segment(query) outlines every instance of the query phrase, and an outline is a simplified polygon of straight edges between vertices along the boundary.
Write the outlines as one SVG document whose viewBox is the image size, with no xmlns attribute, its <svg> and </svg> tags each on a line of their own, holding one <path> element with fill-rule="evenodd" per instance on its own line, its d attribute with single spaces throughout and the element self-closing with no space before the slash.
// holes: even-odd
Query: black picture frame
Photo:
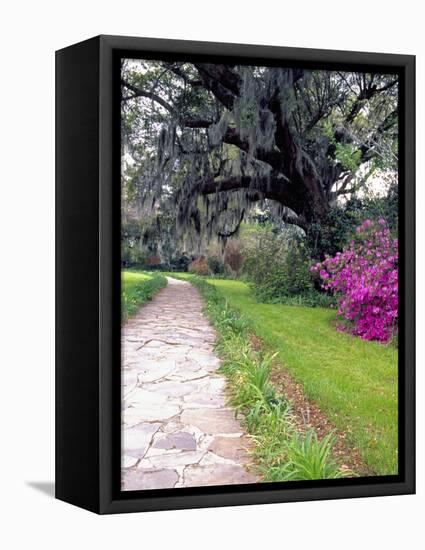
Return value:
<svg viewBox="0 0 425 550">
<path fill-rule="evenodd" d="M 310 500 L 410 494 L 415 492 L 415 81 L 415 56 L 338 51 L 111 36 L 99 36 L 56 52 L 56 498 L 100 514 Z M 119 102 L 120 86 L 117 70 L 121 57 L 200 59 L 255 64 L 300 65 L 313 68 L 397 72 L 400 76 L 399 117 L 400 244 L 399 423 L 399 475 L 306 482 L 264 483 L 253 485 L 121 492 L 119 481 L 120 459 L 120 314 L 120 219 Z"/>
</svg>

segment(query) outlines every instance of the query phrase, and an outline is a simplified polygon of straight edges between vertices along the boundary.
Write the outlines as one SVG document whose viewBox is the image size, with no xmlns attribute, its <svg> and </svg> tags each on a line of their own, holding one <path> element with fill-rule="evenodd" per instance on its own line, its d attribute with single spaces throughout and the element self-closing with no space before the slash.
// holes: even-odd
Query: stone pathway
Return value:
<svg viewBox="0 0 425 550">
<path fill-rule="evenodd" d="M 216 372 L 220 363 L 213 350 L 215 332 L 202 313 L 203 303 L 197 290 L 187 282 L 168 278 L 168 284 L 124 326 L 122 334 L 122 490 L 135 490 L 254 483 L 259 479 L 247 470 L 249 461 L 246 450 L 249 442 L 233 412 L 225 403 L 225 378 Z"/>
</svg>

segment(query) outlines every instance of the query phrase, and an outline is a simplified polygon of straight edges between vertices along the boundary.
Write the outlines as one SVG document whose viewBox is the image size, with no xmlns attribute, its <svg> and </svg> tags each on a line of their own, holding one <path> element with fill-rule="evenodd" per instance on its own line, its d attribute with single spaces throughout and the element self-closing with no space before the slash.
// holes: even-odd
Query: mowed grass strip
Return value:
<svg viewBox="0 0 425 550">
<path fill-rule="evenodd" d="M 327 309 L 256 303 L 248 287 L 244 282 L 211 278 L 207 281 L 216 286 L 232 307 L 249 320 L 253 331 L 271 350 L 278 353 L 277 358 L 284 368 L 303 386 L 306 396 L 316 402 L 336 427 L 346 434 L 347 441 L 357 449 L 366 465 L 377 475 L 389 475 L 398 473 L 398 410 L 397 401 L 398 373 L 398 354 L 395 347 L 365 341 L 336 331 L 333 325 L 335 311 Z"/>
<path fill-rule="evenodd" d="M 144 303 L 152 298 L 157 291 L 166 286 L 168 280 L 161 274 L 152 272 L 152 273 L 130 270 L 123 270 L 121 274 L 121 303 L 122 323 L 126 322 L 131 316 L 135 314 Z"/>
</svg>

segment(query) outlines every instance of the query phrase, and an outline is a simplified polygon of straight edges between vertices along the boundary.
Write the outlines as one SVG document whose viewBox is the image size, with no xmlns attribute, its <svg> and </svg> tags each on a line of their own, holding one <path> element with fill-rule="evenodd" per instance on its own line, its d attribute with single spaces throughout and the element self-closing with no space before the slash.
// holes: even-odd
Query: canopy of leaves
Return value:
<svg viewBox="0 0 425 550">
<path fill-rule="evenodd" d="M 269 209 L 276 219 L 298 225 L 308 232 L 314 224 L 323 223 L 331 207 L 343 196 L 352 197 L 362 184 L 366 166 L 368 175 L 375 169 L 390 171 L 397 168 L 397 114 L 398 76 L 393 74 L 368 74 L 332 71 L 139 60 L 124 60 L 122 66 L 122 107 L 123 217 L 143 220 L 143 227 L 161 231 L 162 220 L 166 219 L 169 229 L 171 216 L 174 228 L 167 233 L 179 242 L 183 250 L 201 250 L 212 236 L 225 240 L 236 233 L 242 221 L 256 204 Z"/>
</svg>

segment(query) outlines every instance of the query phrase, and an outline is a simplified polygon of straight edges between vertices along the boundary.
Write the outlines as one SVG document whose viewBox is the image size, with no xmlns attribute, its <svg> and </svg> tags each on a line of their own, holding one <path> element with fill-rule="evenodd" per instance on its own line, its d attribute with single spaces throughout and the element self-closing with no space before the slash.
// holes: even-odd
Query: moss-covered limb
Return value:
<svg viewBox="0 0 425 550">
<path fill-rule="evenodd" d="M 146 272 L 131 270 L 126 270 L 122 272 L 121 295 L 121 315 L 122 323 L 125 323 L 131 316 L 135 314 L 138 310 L 146 301 L 151 300 L 154 295 L 167 284 L 167 279 L 163 274 L 151 272 Z"/>
<path fill-rule="evenodd" d="M 314 429 L 310 428 L 300 431 L 289 403 L 283 396 L 277 394 L 270 380 L 271 365 L 275 355 L 265 353 L 251 344 L 251 332 L 249 322 L 231 309 L 217 288 L 198 277 L 184 275 L 176 277 L 190 281 L 201 293 L 205 301 L 205 311 L 218 333 L 216 350 L 222 361 L 221 369 L 228 379 L 230 405 L 234 407 L 244 426 L 251 436 L 254 443 L 253 453 L 260 473 L 266 481 L 283 481 L 307 479 L 324 479 L 335 478 L 354 474 L 341 469 L 332 456 L 334 438 L 332 433 L 319 440 Z"/>
</svg>

